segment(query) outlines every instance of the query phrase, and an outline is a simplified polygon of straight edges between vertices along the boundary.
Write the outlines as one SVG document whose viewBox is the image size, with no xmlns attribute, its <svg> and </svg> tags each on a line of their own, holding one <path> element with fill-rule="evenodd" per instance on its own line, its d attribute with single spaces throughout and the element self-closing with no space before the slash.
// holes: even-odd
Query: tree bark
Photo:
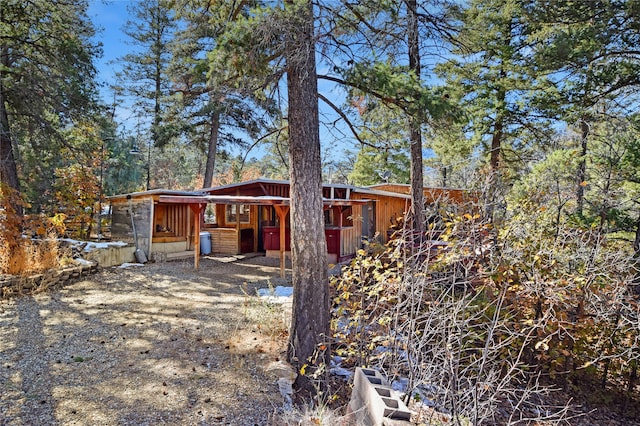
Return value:
<svg viewBox="0 0 640 426">
<path fill-rule="evenodd" d="M 491 180 L 497 180 L 502 166 L 502 141 L 504 137 L 505 106 L 506 100 L 506 91 L 504 87 L 500 86 L 497 90 L 496 99 L 497 108 L 492 137 L 490 150 L 490 166 L 493 179 Z M 499 79 L 502 80 L 506 79 L 507 74 L 504 68 L 504 64 L 502 64 L 499 73 Z M 504 41 L 509 44 L 510 38 Z"/>
<path fill-rule="evenodd" d="M 203 188 L 208 188 L 212 186 L 212 181 L 214 172 L 216 155 L 217 155 L 217 146 L 220 124 L 220 112 L 215 111 L 211 118 L 211 128 L 208 142 L 207 159 L 203 184 Z"/>
<path fill-rule="evenodd" d="M 0 55 L 0 63 L 3 65 L 0 69 L 0 184 L 6 185 L 17 192 L 20 190 L 16 163 L 13 151 L 13 141 L 11 135 L 7 107 L 7 100 L 5 96 L 5 89 L 2 84 L 3 78 L 3 73 L 2 68 L 7 69 L 9 66 L 9 60 L 8 53 L 5 48 L 1 48 Z"/>
<path fill-rule="evenodd" d="M 304 365 L 307 372 L 314 373 L 319 366 L 327 361 L 329 352 L 330 315 L 329 290 L 327 271 L 327 253 L 324 229 L 317 84 L 315 56 L 313 11 L 311 1 L 299 2 L 286 2 L 292 20 L 286 39 L 286 52 L 287 68 L 290 176 L 292 280 L 294 289 L 292 319 L 287 358 L 299 371 Z M 300 374 L 295 382 L 298 387 L 313 392 L 313 386 L 308 377 Z M 294 10 L 294 4 L 302 5 Z"/>
<path fill-rule="evenodd" d="M 501 143 L 503 135 L 503 127 L 502 116 L 498 115 L 494 124 L 494 129 L 491 142 L 490 165 L 492 175 L 496 175 L 499 173 L 501 165 Z"/>
<path fill-rule="evenodd" d="M 585 119 L 582 119 L 580 124 L 581 134 L 581 154 L 577 174 L 577 207 L 576 211 L 578 215 L 582 215 L 584 206 L 584 192 L 586 179 L 586 158 L 588 150 L 588 144 L 589 126 Z"/>
<path fill-rule="evenodd" d="M 411 168 L 410 172 L 411 188 L 411 211 L 412 227 L 416 234 L 422 234 L 425 230 L 424 199 L 423 190 L 424 183 L 423 174 L 422 141 L 420 122 L 415 118 L 409 117 L 410 143 L 410 156 Z M 417 79 L 419 80 L 421 75 L 421 69 L 419 49 L 418 19 L 417 14 L 417 4 L 416 0 L 407 0 L 408 28 L 409 67 L 414 72 Z"/>
<path fill-rule="evenodd" d="M 640 213 L 636 223 L 636 228 L 635 237 L 633 245 L 635 265 L 635 271 L 634 278 L 632 282 L 633 286 L 633 291 L 636 296 L 640 297 Z"/>
</svg>

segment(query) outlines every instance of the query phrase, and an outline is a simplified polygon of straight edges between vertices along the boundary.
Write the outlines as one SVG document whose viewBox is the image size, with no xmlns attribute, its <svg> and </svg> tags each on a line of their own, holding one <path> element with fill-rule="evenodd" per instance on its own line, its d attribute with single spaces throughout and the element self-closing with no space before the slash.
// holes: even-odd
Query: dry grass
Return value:
<svg viewBox="0 0 640 426">
<path fill-rule="evenodd" d="M 271 426 L 351 426 L 347 418 L 336 410 L 321 405 L 313 408 L 309 407 L 297 408 L 276 416 L 271 422 Z"/>
<path fill-rule="evenodd" d="M 60 264 L 62 257 L 60 246 L 56 238 L 64 232 L 64 215 L 57 215 L 51 218 L 40 215 L 30 216 L 24 216 L 17 211 L 26 206 L 16 192 L 0 184 L 0 274 L 19 275 L 27 275 L 57 268 Z M 24 235 L 32 235 L 36 238 L 30 238 Z"/>
<path fill-rule="evenodd" d="M 63 258 L 63 253 L 54 233 L 51 233 L 47 238 L 42 240 L 26 238 L 21 238 L 18 244 L 10 242 L 5 239 L 0 239 L 3 243 L 0 247 L 0 273 L 12 275 L 28 275 L 54 269 L 60 266 Z"/>
</svg>

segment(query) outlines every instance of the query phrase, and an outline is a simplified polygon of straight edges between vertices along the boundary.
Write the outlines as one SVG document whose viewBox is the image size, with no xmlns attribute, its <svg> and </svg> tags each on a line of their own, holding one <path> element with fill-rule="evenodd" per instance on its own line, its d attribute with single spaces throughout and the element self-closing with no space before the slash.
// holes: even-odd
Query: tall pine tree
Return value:
<svg viewBox="0 0 640 426">
<path fill-rule="evenodd" d="M 34 172 L 35 180 L 45 185 L 33 193 L 41 193 L 50 187 L 51 173 L 46 171 L 42 159 L 56 152 L 56 148 L 66 144 L 64 133 L 77 119 L 87 118 L 97 109 L 94 58 L 101 53 L 99 47 L 90 40 L 94 34 L 94 28 L 86 16 L 87 2 L 83 0 L 20 2 L 9 0 L 0 0 L 0 182 L 15 190 L 20 188 L 20 150 L 34 151 L 36 159 L 41 152 L 41 158 L 29 172 Z"/>
</svg>

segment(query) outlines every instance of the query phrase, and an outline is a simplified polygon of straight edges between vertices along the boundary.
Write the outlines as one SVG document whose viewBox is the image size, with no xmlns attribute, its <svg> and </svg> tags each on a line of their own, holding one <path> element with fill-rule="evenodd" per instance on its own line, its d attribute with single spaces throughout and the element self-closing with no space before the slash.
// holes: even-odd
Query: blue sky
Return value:
<svg viewBox="0 0 640 426">
<path fill-rule="evenodd" d="M 103 86 L 101 90 L 103 101 L 109 105 L 113 103 L 113 93 L 109 86 L 115 83 L 115 74 L 118 68 L 114 61 L 128 52 L 129 47 L 126 43 L 126 37 L 122 30 L 124 25 L 128 18 L 127 6 L 131 4 L 132 0 L 89 0 L 88 16 L 93 22 L 97 29 L 96 40 L 103 44 L 103 57 L 97 60 L 98 79 Z M 130 120 L 131 113 L 129 108 L 120 106 L 116 110 L 116 121 L 125 128 L 132 129 L 135 123 Z"/>
<path fill-rule="evenodd" d="M 103 44 L 103 57 L 97 61 L 98 75 L 99 81 L 105 85 L 101 91 L 104 102 L 109 105 L 113 103 L 113 93 L 108 86 L 116 82 L 114 76 L 119 67 L 115 61 L 130 51 L 131 47 L 126 43 L 127 37 L 123 32 L 123 27 L 129 18 L 127 7 L 138 0 L 89 0 L 88 14 L 97 29 L 96 40 Z M 120 130 L 127 129 L 132 131 L 136 125 L 136 121 L 130 108 L 122 104 L 120 99 L 120 103 L 116 110 L 116 121 L 121 125 Z M 319 89 L 339 106 L 344 95 L 342 90 L 338 90 L 333 86 L 321 81 Z M 334 112 L 320 101 L 321 112 L 329 116 L 328 122 L 332 123 L 337 117 Z M 333 139 L 326 128 L 321 127 L 321 138 L 324 145 Z M 349 138 L 349 133 L 339 121 L 336 126 Z M 250 153 L 250 157 L 261 155 L 259 151 Z M 342 147 L 338 150 L 342 152 Z"/>
<path fill-rule="evenodd" d="M 100 80 L 108 83 L 112 83 L 115 70 L 115 65 L 107 63 L 123 55 L 126 51 L 128 47 L 125 42 L 126 37 L 122 31 L 122 28 L 128 18 L 127 6 L 132 3 L 130 0 L 91 0 L 89 3 L 88 15 L 98 29 L 98 33 L 96 39 L 103 44 L 104 56 L 98 62 L 98 69 L 100 73 Z"/>
</svg>

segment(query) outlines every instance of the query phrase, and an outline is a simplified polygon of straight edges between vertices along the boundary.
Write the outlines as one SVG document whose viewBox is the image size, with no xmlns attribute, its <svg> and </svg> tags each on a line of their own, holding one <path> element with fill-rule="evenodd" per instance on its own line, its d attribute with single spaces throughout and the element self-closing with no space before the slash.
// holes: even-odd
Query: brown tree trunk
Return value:
<svg viewBox="0 0 640 426">
<path fill-rule="evenodd" d="M 217 146 L 220 123 L 220 114 L 216 110 L 211 118 L 211 128 L 208 142 L 207 159 L 203 184 L 203 188 L 208 188 L 212 186 L 212 182 L 215 165 L 215 161 L 217 153 Z"/>
<path fill-rule="evenodd" d="M 10 130 L 6 100 L 5 89 L 2 84 L 2 68 L 6 69 L 9 67 L 9 60 L 8 53 L 4 47 L 0 53 L 0 63 L 3 66 L 0 69 L 0 183 L 5 185 L 19 193 L 19 184 L 17 171 L 17 167 L 13 151 L 13 143 Z"/>
<path fill-rule="evenodd" d="M 410 160 L 411 166 L 410 175 L 411 185 L 411 211 L 412 227 L 416 234 L 422 234 L 425 230 L 424 199 L 423 190 L 423 169 L 421 124 L 417 119 L 410 117 L 409 121 L 410 139 Z M 419 81 L 421 74 L 421 69 L 419 49 L 419 42 L 417 9 L 417 4 L 416 0 L 407 0 L 408 30 L 409 66 Z"/>
<path fill-rule="evenodd" d="M 633 245 L 635 264 L 635 271 L 634 278 L 632 283 L 633 291 L 636 296 L 640 297 L 640 213 L 636 223 L 636 228 L 635 237 Z"/>
<path fill-rule="evenodd" d="M 500 114 L 496 119 L 494 126 L 494 131 L 492 137 L 491 145 L 490 164 L 491 172 L 494 176 L 498 174 L 500 170 L 501 164 L 501 143 L 503 135 L 503 123 Z"/>
<path fill-rule="evenodd" d="M 311 0 L 295 10 L 290 10 L 291 22 L 286 39 L 286 50 L 288 97 L 289 149 L 290 169 L 292 278 L 294 290 L 292 319 L 287 358 L 299 371 L 304 365 L 307 372 L 312 373 L 323 363 L 327 361 L 329 350 L 330 316 L 329 289 L 327 271 L 327 252 L 324 229 L 318 107 L 313 14 Z M 307 376 L 299 375 L 295 385 L 313 392 L 313 386 Z M 287 7 L 293 9 L 293 2 L 287 2 Z"/>
<path fill-rule="evenodd" d="M 584 206 L 584 192 L 586 179 L 586 158 L 588 150 L 588 145 L 589 125 L 583 118 L 580 125 L 581 133 L 581 155 L 577 173 L 577 207 L 576 211 L 578 215 L 582 215 Z"/>
<path fill-rule="evenodd" d="M 494 124 L 492 139 L 491 141 L 490 162 L 491 173 L 493 178 L 492 180 L 497 180 L 502 166 L 502 141 L 504 137 L 505 104 L 506 100 L 506 90 L 502 87 L 498 87 L 496 95 L 496 103 L 498 107 Z M 499 79 L 502 80 L 506 79 L 507 74 L 503 66 L 500 70 L 499 75 Z M 510 38 L 504 41 L 509 44 Z"/>
</svg>

